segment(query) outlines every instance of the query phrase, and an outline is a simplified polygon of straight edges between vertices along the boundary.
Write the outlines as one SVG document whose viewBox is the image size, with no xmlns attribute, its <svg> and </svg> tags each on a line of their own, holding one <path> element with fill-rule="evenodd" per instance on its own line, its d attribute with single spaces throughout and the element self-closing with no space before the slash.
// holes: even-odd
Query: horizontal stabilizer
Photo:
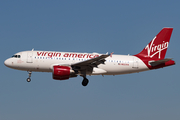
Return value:
<svg viewBox="0 0 180 120">
<path fill-rule="evenodd" d="M 165 63 L 173 59 L 171 58 L 167 58 L 165 59 L 164 59 L 156 61 L 149 61 L 149 64 L 154 67 L 155 66 Z"/>
</svg>

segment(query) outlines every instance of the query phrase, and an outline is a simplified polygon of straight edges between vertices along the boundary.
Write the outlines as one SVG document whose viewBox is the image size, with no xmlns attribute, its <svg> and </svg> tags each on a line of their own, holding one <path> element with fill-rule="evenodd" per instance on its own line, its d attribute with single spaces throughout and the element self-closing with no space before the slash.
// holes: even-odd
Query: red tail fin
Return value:
<svg viewBox="0 0 180 120">
<path fill-rule="evenodd" d="M 140 53 L 135 56 L 137 56 L 143 58 L 151 59 L 155 60 L 159 60 L 164 59 L 169 43 L 170 38 L 173 30 L 173 28 L 163 28 L 153 39 Z"/>
</svg>

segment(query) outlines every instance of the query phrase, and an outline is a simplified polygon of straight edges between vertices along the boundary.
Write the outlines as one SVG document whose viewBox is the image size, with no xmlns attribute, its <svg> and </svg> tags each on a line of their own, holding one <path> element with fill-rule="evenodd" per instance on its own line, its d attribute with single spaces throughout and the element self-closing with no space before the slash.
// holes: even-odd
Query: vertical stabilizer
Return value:
<svg viewBox="0 0 180 120">
<path fill-rule="evenodd" d="M 164 59 L 169 43 L 170 39 L 173 29 L 174 28 L 163 28 L 152 40 L 139 54 L 135 55 L 136 56 L 141 58 L 145 58 L 153 60 L 159 60 Z"/>
</svg>

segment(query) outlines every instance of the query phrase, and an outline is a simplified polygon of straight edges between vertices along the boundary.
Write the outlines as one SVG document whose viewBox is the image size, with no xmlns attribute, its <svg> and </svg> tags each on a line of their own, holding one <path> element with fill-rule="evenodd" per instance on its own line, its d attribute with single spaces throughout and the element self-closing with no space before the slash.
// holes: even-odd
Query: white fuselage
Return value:
<svg viewBox="0 0 180 120">
<path fill-rule="evenodd" d="M 53 66 L 56 65 L 61 65 L 66 66 L 76 63 L 84 61 L 101 55 L 102 54 L 94 53 L 80 53 L 62 52 L 42 51 L 24 51 L 22 52 L 16 53 L 17 56 L 15 57 L 10 58 L 5 61 L 5 65 L 11 68 L 21 70 L 28 71 L 47 72 L 52 72 L 53 70 Z M 149 70 L 149 69 L 144 63 L 142 60 L 135 56 L 125 55 L 114 55 L 114 54 L 110 57 L 105 58 L 105 64 L 101 64 L 96 67 L 93 68 L 93 72 L 91 73 L 86 74 L 88 75 L 112 75 L 125 74 L 139 72 Z"/>
<path fill-rule="evenodd" d="M 86 87 L 89 81 L 85 75 L 116 75 L 134 73 L 144 71 L 161 68 L 173 65 L 175 65 L 175 61 L 170 58 L 165 58 L 166 53 L 169 43 L 173 28 L 163 28 L 145 48 L 141 52 L 137 54 L 132 56 L 128 55 L 114 55 L 113 53 L 109 54 L 89 53 L 62 52 L 48 51 L 34 51 L 34 49 L 31 51 L 25 51 L 17 53 L 10 58 L 5 61 L 4 63 L 7 67 L 20 70 L 28 71 L 28 75 L 27 82 L 31 82 L 31 78 L 32 71 L 41 72 L 52 72 L 53 79 L 58 80 L 66 80 L 73 77 L 77 77 L 79 75 L 83 78 L 82 85 Z"/>
</svg>

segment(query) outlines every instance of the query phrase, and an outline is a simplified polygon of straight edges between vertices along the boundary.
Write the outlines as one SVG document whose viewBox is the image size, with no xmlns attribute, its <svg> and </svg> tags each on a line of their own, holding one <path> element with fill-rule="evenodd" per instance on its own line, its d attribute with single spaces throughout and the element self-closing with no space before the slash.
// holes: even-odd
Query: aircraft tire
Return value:
<svg viewBox="0 0 180 120">
<path fill-rule="evenodd" d="M 30 82 L 32 80 L 29 78 L 27 78 L 27 82 Z"/>
<path fill-rule="evenodd" d="M 84 86 L 88 86 L 87 85 L 89 82 L 90 81 L 86 78 L 84 78 L 82 82 L 83 87 Z"/>
</svg>

